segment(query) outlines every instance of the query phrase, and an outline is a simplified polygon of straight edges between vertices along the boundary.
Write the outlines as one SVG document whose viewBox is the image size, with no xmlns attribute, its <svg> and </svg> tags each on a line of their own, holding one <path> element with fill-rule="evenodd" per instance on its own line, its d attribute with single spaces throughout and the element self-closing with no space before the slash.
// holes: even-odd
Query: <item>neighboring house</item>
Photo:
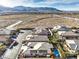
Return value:
<svg viewBox="0 0 79 59">
<path fill-rule="evenodd" d="M 48 36 L 50 33 L 47 29 L 36 28 L 32 30 L 27 30 L 25 32 L 27 31 L 31 32 L 25 37 L 25 41 L 27 41 L 27 42 L 49 42 Z M 24 32 L 24 30 L 21 30 L 21 32 Z M 30 34 L 30 33 L 32 33 Z"/>
<path fill-rule="evenodd" d="M 70 29 L 66 27 L 62 27 L 58 29 L 58 34 L 61 35 L 62 33 L 66 33 L 66 32 L 70 31 Z"/>
<path fill-rule="evenodd" d="M 29 42 L 49 42 L 48 36 L 40 35 L 27 35 L 26 37 L 26 41 Z"/>
<path fill-rule="evenodd" d="M 21 29 L 19 34 L 25 33 L 23 38 L 24 40 L 22 41 L 28 40 L 30 38 L 27 39 L 26 36 L 27 38 L 30 34 L 31 36 L 33 32 L 32 31 L 32 30 L 25 29 Z"/>
<path fill-rule="evenodd" d="M 0 29 L 0 35 L 10 35 L 11 31 L 11 30 L 4 29 Z"/>
<path fill-rule="evenodd" d="M 79 38 L 79 33 L 71 32 L 73 31 L 69 31 L 65 33 L 64 33 L 61 35 L 63 40 L 69 40 L 71 39 L 74 40 L 72 39 L 76 40 L 74 39 L 78 40 Z"/>
<path fill-rule="evenodd" d="M 74 53 L 78 51 L 79 51 L 79 33 L 74 32 L 70 31 L 69 31 L 65 33 L 64 32 L 61 36 L 63 41 L 64 40 L 65 41 L 65 45 L 66 45 L 68 50 L 70 53 Z"/>
<path fill-rule="evenodd" d="M 22 53 L 20 54 L 24 55 L 22 56 L 27 58 L 28 56 L 29 58 L 32 57 L 45 57 L 50 56 L 51 50 L 51 48 L 53 48 L 52 44 L 47 43 L 49 42 L 48 36 L 50 33 L 47 29 L 41 28 L 36 28 L 32 30 L 31 31 L 27 30 L 21 30 L 20 32 L 28 33 L 27 32 L 29 31 L 29 34 L 24 37 L 26 38 L 23 38 L 24 40 L 23 44 L 21 48 Z"/>
<path fill-rule="evenodd" d="M 50 35 L 50 33 L 48 29 L 49 28 L 42 28 L 38 27 L 34 29 L 33 32 L 34 35 L 48 35 L 46 36 Z"/>
<path fill-rule="evenodd" d="M 50 56 L 51 50 L 51 48 L 53 48 L 52 44 L 51 44 L 44 42 L 39 42 L 41 43 L 37 42 L 28 42 L 31 43 L 28 47 L 27 45 L 28 48 L 23 52 L 24 57 L 27 57 L 25 58 L 30 57 L 28 58 L 33 57 L 45 57 Z M 21 48 L 22 50 L 24 49 L 22 48 Z"/>
<path fill-rule="evenodd" d="M 68 48 L 70 53 L 74 53 L 79 51 L 79 40 L 66 40 L 66 44 Z"/>
</svg>

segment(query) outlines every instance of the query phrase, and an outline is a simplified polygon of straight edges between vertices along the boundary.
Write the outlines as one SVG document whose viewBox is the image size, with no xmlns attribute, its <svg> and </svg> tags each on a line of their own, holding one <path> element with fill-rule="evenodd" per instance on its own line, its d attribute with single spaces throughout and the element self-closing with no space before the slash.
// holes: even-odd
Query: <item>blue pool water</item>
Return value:
<svg viewBox="0 0 79 59">
<path fill-rule="evenodd" d="M 55 48 L 54 47 L 54 52 L 53 50 L 54 53 L 55 58 L 56 57 L 60 57 L 59 51 Z"/>
</svg>

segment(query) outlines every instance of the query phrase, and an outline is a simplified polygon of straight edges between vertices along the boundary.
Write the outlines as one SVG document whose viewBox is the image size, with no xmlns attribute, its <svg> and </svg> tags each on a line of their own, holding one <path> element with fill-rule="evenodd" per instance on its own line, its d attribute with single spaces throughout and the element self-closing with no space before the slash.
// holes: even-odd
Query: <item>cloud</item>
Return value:
<svg viewBox="0 0 79 59">
<path fill-rule="evenodd" d="M 57 8 L 61 10 L 65 10 L 69 11 L 67 10 L 75 11 L 79 11 L 79 2 L 62 2 L 64 3 L 60 2 L 61 3 L 55 3 L 50 6 L 52 7 L 56 6 L 54 7 Z"/>
<path fill-rule="evenodd" d="M 67 6 L 78 6 L 79 4 L 79 2 L 73 2 L 69 3 L 55 3 L 51 5 L 53 5 L 64 6 L 64 5 Z"/>
<path fill-rule="evenodd" d="M 0 3 L 0 5 L 11 6 L 16 6 L 20 5 L 27 6 L 41 6 L 39 5 L 43 6 L 47 5 L 46 6 L 59 5 L 57 6 L 61 5 L 59 6 L 64 5 L 68 5 L 66 6 L 71 5 L 75 5 L 73 4 L 78 5 L 79 4 L 79 0 L 1 0 Z"/>
<path fill-rule="evenodd" d="M 47 7 L 45 6 L 50 7 L 54 7 L 60 9 L 77 9 L 78 11 L 79 7 L 78 8 L 79 4 L 79 0 L 1 0 L 0 3 L 0 5 L 11 7 L 17 6 L 21 6 L 34 7 Z"/>
</svg>

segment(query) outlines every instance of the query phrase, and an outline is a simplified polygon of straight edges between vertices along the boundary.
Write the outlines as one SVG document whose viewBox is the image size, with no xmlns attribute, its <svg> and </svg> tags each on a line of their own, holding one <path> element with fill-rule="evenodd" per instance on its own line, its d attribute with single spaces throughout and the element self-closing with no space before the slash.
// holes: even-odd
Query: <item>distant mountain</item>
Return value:
<svg viewBox="0 0 79 59">
<path fill-rule="evenodd" d="M 29 7 L 21 6 L 17 6 L 13 8 L 8 7 L 0 6 L 0 13 L 3 12 L 40 12 L 49 13 L 56 12 L 60 12 L 60 10 L 56 9 L 57 8 L 45 7 Z"/>
<path fill-rule="evenodd" d="M 0 13 L 8 12 L 12 12 L 13 8 L 8 7 L 0 6 Z"/>
</svg>

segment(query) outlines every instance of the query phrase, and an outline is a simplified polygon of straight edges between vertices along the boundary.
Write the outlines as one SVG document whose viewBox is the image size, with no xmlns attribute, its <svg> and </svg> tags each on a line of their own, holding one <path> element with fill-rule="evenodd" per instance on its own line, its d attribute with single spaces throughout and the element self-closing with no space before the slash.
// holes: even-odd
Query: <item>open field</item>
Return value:
<svg viewBox="0 0 79 59">
<path fill-rule="evenodd" d="M 72 19 L 64 18 L 64 17 L 68 16 L 66 17 L 74 17 L 78 18 L 79 14 L 75 15 L 73 13 L 73 16 L 70 14 L 66 15 L 68 14 L 60 14 L 58 15 L 62 17 L 55 16 L 57 15 L 55 14 L 18 14 L 14 15 L 6 15 L 0 16 L 0 20 L 5 20 L 6 21 L 2 23 L 5 25 L 6 25 L 6 23 L 7 19 L 10 23 L 10 24 L 8 22 L 8 25 L 13 24 L 11 23 L 14 21 L 21 21 L 19 20 L 24 21 L 22 23 L 14 27 L 17 28 L 21 28 L 32 27 L 30 28 L 39 26 L 48 27 L 53 27 L 55 25 L 61 25 L 74 26 L 79 27 L 79 23 L 78 25 L 79 20 L 77 21 L 76 21 Z M 0 28 L 1 26 L 1 21 L 0 22 Z"/>
<path fill-rule="evenodd" d="M 75 18 L 79 18 L 79 14 L 77 13 L 74 14 L 72 13 L 69 14 L 69 13 L 65 14 L 59 14 L 62 16 L 66 16 Z"/>
<path fill-rule="evenodd" d="M 3 28 L 8 26 L 16 22 L 16 20 L 10 20 L 12 21 L 6 20 L 0 20 L 0 28 Z"/>
</svg>

